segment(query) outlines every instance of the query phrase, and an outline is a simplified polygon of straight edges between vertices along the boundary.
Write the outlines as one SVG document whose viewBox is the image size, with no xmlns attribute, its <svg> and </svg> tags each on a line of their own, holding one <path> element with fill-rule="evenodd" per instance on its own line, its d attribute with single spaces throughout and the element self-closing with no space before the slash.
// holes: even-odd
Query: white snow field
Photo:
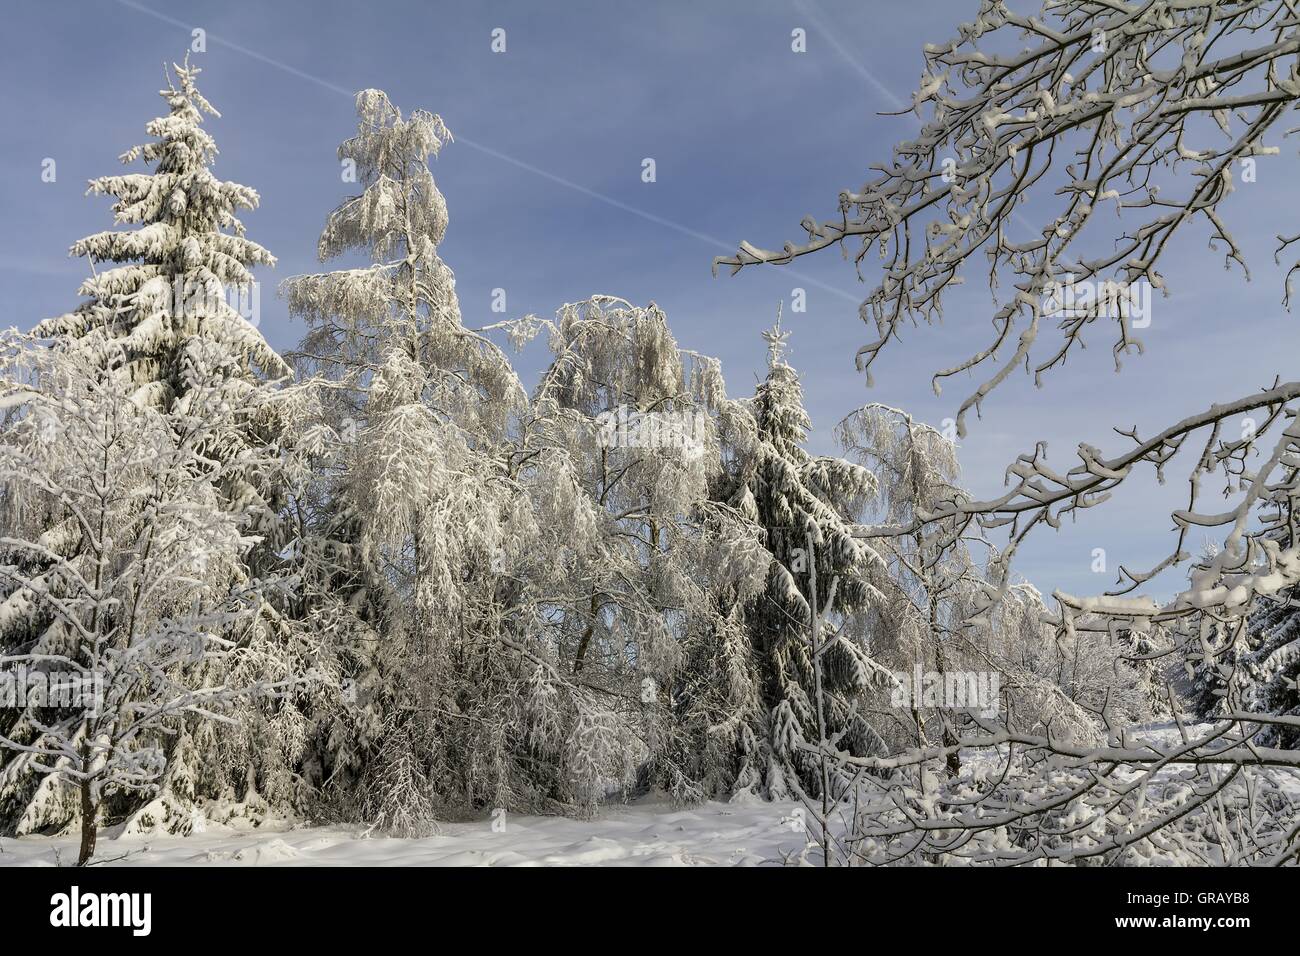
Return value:
<svg viewBox="0 0 1300 956">
<path fill-rule="evenodd" d="M 700 866 L 781 865 L 788 856 L 797 857 L 806 845 L 793 804 L 708 804 L 679 811 L 662 802 L 604 808 L 595 820 L 506 815 L 503 832 L 491 817 L 471 822 L 442 824 L 442 834 L 414 840 L 366 835 L 362 828 L 263 827 L 250 831 L 217 826 L 189 836 L 133 836 L 114 839 L 101 832 L 94 863 L 105 866 L 266 866 L 395 865 L 406 866 Z M 51 866 L 75 863 L 78 843 L 75 837 L 0 839 L 0 866 Z"/>
</svg>

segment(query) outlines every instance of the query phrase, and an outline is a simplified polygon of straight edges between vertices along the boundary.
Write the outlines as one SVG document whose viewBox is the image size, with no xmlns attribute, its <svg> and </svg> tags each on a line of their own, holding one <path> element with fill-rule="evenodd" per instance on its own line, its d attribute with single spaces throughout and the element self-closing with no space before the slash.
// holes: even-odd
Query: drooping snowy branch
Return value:
<svg viewBox="0 0 1300 956">
<path fill-rule="evenodd" d="M 1141 287 L 1163 291 L 1160 262 L 1173 237 L 1193 222 L 1204 221 L 1231 263 L 1246 264 L 1218 209 L 1231 192 L 1240 161 L 1278 152 L 1264 140 L 1300 98 L 1295 58 L 1300 49 L 1300 22 L 1284 0 L 1226 3 L 1210 0 L 1172 5 L 1161 0 L 1106 4 L 1082 0 L 1048 3 L 1041 16 L 1019 15 L 998 0 L 983 0 L 978 15 L 949 42 L 926 45 L 924 73 L 912 109 L 926 119 L 919 135 L 898 145 L 892 161 L 861 189 L 841 192 L 838 217 L 824 222 L 804 219 L 808 240 L 768 252 L 744 242 L 735 256 L 716 261 L 736 271 L 755 264 L 782 264 L 839 244 L 861 269 L 874 249 L 880 254 L 882 276 L 859 311 L 879 337 L 858 351 L 858 367 L 866 372 L 906 321 L 939 317 L 945 292 L 960 281 L 971 257 L 985 254 L 990 288 L 1006 287 L 993 316 L 994 338 L 966 361 L 934 374 L 936 390 L 943 379 L 997 360 L 1002 367 L 962 403 L 956 420 L 964 436 L 966 413 L 1019 365 L 1032 369 L 1037 380 L 1064 361 L 1093 324 L 1114 322 L 1116 360 L 1141 347 L 1127 295 Z M 1059 343 L 1040 356 L 1034 347 L 1053 312 L 1060 331 Z M 1120 235 L 1100 253 L 1092 240 L 1109 230 L 1100 219 L 1113 209 Z"/>
</svg>

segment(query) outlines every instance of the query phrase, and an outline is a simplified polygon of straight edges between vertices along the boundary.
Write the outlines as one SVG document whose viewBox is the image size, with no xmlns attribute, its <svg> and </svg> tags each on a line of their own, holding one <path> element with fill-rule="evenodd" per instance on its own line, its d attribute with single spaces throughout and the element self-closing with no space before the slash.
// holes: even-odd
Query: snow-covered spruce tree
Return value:
<svg viewBox="0 0 1300 956">
<path fill-rule="evenodd" d="M 1204 719 L 1220 718 L 1243 706 L 1246 712 L 1273 715 L 1283 719 L 1300 718 L 1300 610 L 1300 586 L 1292 585 L 1256 604 L 1247 616 L 1238 616 L 1199 630 L 1189 659 L 1194 712 Z M 1284 485 L 1261 507 L 1268 540 L 1282 547 L 1295 544 L 1294 498 Z M 1267 724 L 1260 733 L 1261 743 L 1297 749 L 1300 745 L 1300 726 L 1284 722 Z M 1217 557 L 1214 548 L 1202 555 L 1202 567 Z"/>
<path fill-rule="evenodd" d="M 803 447 L 811 427 L 797 373 L 784 356 L 789 333 L 780 331 L 779 316 L 775 328 L 763 334 L 770 348 L 767 374 L 746 406 L 753 423 L 754 441 L 735 455 L 727 481 L 717 487 L 718 498 L 762 526 L 765 546 L 773 558 L 763 590 L 745 607 L 744 620 L 757 670 L 761 707 L 767 725 L 761 740 L 762 789 L 772 799 L 820 795 L 822 784 L 817 766 L 805 748 L 823 739 L 819 724 L 843 752 L 858 755 L 878 752 L 883 742 L 862 708 L 864 690 L 873 683 L 891 682 L 893 676 L 868 655 L 859 617 L 877 595 L 867 576 L 870 564 L 881 559 L 854 531 L 877 487 L 871 471 L 846 459 L 810 455 Z M 814 609 L 825 614 L 825 625 L 848 629 L 822 653 L 824 715 L 819 722 L 814 692 L 814 663 L 808 632 Z M 814 568 L 819 594 L 808 592 Z M 834 600 L 828 605 L 832 583 L 837 581 Z"/>
<path fill-rule="evenodd" d="M 738 429 L 752 442 L 754 430 L 745 409 L 727 398 L 718 362 L 680 348 L 658 306 L 640 308 L 616 297 L 602 296 L 561 307 L 554 322 L 544 323 L 555 358 L 543 375 L 519 439 L 527 483 L 533 492 L 547 559 L 530 570 L 530 588 L 545 601 L 539 642 L 553 648 L 561 667 L 596 698 L 633 740 L 626 754 L 644 787 L 658 788 L 683 801 L 755 791 L 760 783 L 758 752 L 763 723 L 743 615 L 763 582 L 770 559 L 752 519 L 712 495 L 724 472 L 724 433 Z"/>
<path fill-rule="evenodd" d="M 249 381 L 287 376 L 291 370 L 259 334 L 252 311 L 256 284 L 250 268 L 275 263 L 271 253 L 245 237 L 237 211 L 257 208 L 258 194 L 250 187 L 217 179 L 210 169 L 218 153 L 214 140 L 202 126 L 204 114 L 220 116 L 194 86 L 199 67 L 173 66 L 162 95 L 170 111 L 145 125 L 153 141 L 133 147 L 120 156 L 123 163 L 145 162 L 152 170 L 93 179 L 88 194 L 113 196 L 115 223 L 135 228 L 109 230 L 80 239 L 69 252 L 88 261 L 91 273 L 78 291 L 87 299 L 72 312 L 40 323 L 35 330 L 40 336 L 77 339 L 91 349 L 124 349 L 127 360 L 117 372 L 141 394 L 136 398 L 167 410 L 184 398 L 190 377 L 188 343 L 195 339 L 218 342 L 236 361 L 237 375 Z"/>
<path fill-rule="evenodd" d="M 1300 705 L 1300 617 L 1296 604 L 1300 597 L 1300 589 L 1293 587 L 1283 594 L 1281 600 L 1261 607 L 1253 612 L 1247 623 L 1251 649 L 1241 662 L 1249 685 L 1244 695 L 1247 712 L 1274 715 L 1281 718 L 1290 718 L 1292 722 L 1270 724 L 1260 736 L 1261 742 L 1268 746 L 1300 750 Z"/>
<path fill-rule="evenodd" d="M 1198 631 L 1190 644 L 1187 669 L 1191 682 L 1190 703 L 1193 714 L 1204 720 L 1221 719 L 1242 708 L 1251 713 L 1274 715 L 1283 719 L 1300 717 L 1300 613 L 1296 613 L 1300 587 L 1290 586 L 1270 600 L 1260 602 L 1248 615 L 1223 621 Z M 1295 749 L 1300 742 L 1300 729 L 1287 723 L 1270 723 L 1260 731 L 1261 743 Z M 1275 525 L 1276 540 L 1289 540 L 1293 523 L 1288 519 Z M 1213 560 L 1212 549 L 1202 559 Z"/>
<path fill-rule="evenodd" d="M 125 164 L 141 160 L 152 170 L 93 180 L 89 193 L 114 197 L 115 222 L 130 227 L 96 234 L 74 243 L 71 254 L 88 259 L 90 274 L 79 290 L 87 298 L 74 312 L 39 323 L 35 334 L 54 342 L 75 343 L 90 357 L 98 355 L 135 401 L 169 413 L 185 414 L 195 376 L 193 343 L 210 343 L 225 359 L 213 365 L 260 416 L 242 416 L 207 452 L 224 461 L 239 461 L 249 451 L 248 466 L 222 471 L 220 491 L 228 507 L 238 513 L 252 512 L 255 539 L 245 560 L 254 576 L 270 572 L 278 565 L 283 547 L 281 509 L 294 476 L 289 473 L 293 456 L 267 459 L 261 452 L 279 447 L 296 432 L 289 421 L 311 403 L 303 392 L 292 391 L 292 401 L 266 402 L 258 395 L 290 371 L 255 328 L 257 287 L 249 268 L 275 262 L 267 251 L 244 237 L 237 211 L 256 207 L 257 192 L 245 186 L 216 179 L 211 170 L 217 147 L 201 124 L 205 114 L 217 115 L 195 86 L 198 67 L 173 66 L 162 94 L 170 111 L 146 125 L 152 140 L 121 155 Z M 169 760 L 165 799 L 134 825 L 187 826 L 194 801 L 202 796 L 270 797 L 285 809 L 293 796 L 292 762 L 306 719 L 296 699 L 266 702 L 265 721 L 250 734 L 251 720 L 233 735 L 222 725 L 195 725 L 177 736 Z M 36 640 L 49 622 L 47 611 L 35 605 L 24 609 L 22 595 L 4 592 L 6 612 L 0 622 L 0 647 L 22 646 Z M 266 638 L 309 657 L 309 649 L 297 646 L 277 600 L 263 603 Z M 46 529 L 56 553 L 70 559 L 84 543 L 74 524 Z M 25 783 L 12 780 L 0 793 L 9 825 L 24 817 Z"/>
<path fill-rule="evenodd" d="M 216 456 L 247 423 L 276 413 L 267 407 L 291 397 L 284 391 L 245 388 L 229 367 L 229 352 L 213 342 L 194 339 L 186 344 L 185 408 L 165 411 L 142 398 L 123 370 L 129 353 L 114 341 L 92 351 L 71 340 L 44 341 L 10 332 L 1 346 L 4 421 L 0 433 L 0 584 L 7 596 L 4 609 L 28 608 L 46 624 L 31 643 L 7 645 L 0 658 L 8 708 L 0 722 L 1 780 L 7 793 L 20 791 L 35 777 L 35 798 L 27 800 L 12 828 L 18 833 L 81 827 L 80 865 L 93 855 L 100 815 L 119 816 L 162 788 L 174 737 L 189 725 L 214 718 L 236 724 L 254 698 L 289 693 L 302 681 L 290 655 L 267 659 L 281 644 L 265 639 L 267 594 L 280 584 L 250 577 L 246 563 L 258 507 L 231 508 L 226 497 L 230 476 L 279 467 L 279 449 L 246 447 Z M 79 547 L 65 552 L 52 546 L 51 526 L 78 535 Z"/>
<path fill-rule="evenodd" d="M 1228 264 L 1245 262 L 1224 215 L 1238 172 L 1279 151 L 1265 142 L 1300 100 L 1296 63 L 1300 29 L 1286 0 L 1173 4 L 1157 0 L 1115 5 L 1053 0 L 1035 17 L 988 0 L 952 41 L 926 45 L 924 75 L 913 101 L 922 126 L 862 188 L 841 192 L 837 214 L 823 222 L 804 219 L 807 240 L 770 252 L 745 243 L 720 265 L 782 264 L 832 246 L 849 247 L 860 267 L 879 254 L 884 268 L 859 312 L 874 334 L 858 355 L 859 369 L 870 369 L 904 323 L 938 318 L 946 292 L 979 260 L 996 297 L 992 340 L 963 362 L 935 374 L 934 383 L 996 362 L 999 367 L 962 402 L 956 421 L 964 435 L 967 413 L 1018 368 L 1031 369 L 1039 382 L 1069 359 L 1098 326 L 1113 328 L 1115 362 L 1141 347 L 1135 313 L 1151 289 L 1164 289 L 1161 261 L 1195 223 L 1206 228 Z M 1013 549 L 1028 532 L 1099 504 L 1145 464 L 1161 475 L 1188 440 L 1191 502 L 1172 515 L 1178 538 L 1167 558 L 1148 570 L 1124 569 L 1112 593 L 1084 598 L 1057 592 L 1053 626 L 1068 641 L 1086 630 L 1146 641 L 1160 632 L 1173 636 L 1176 654 L 1193 667 L 1213 644 L 1222 648 L 1257 610 L 1281 604 L 1300 579 L 1300 546 L 1287 519 L 1300 492 L 1300 382 L 1279 378 L 1270 388 L 1208 406 L 1143 439 L 1134 428 L 1116 429 L 1126 446 L 1115 454 L 1081 443 L 1075 468 L 1049 466 L 1042 443 L 1008 468 L 1008 492 L 987 502 L 953 496 L 912 524 L 948 524 L 955 535 L 976 523 L 1009 530 Z M 1260 746 L 1265 736 L 1293 727 L 1295 717 L 1254 708 L 1243 683 L 1229 686 L 1222 719 L 1209 734 L 1193 734 L 1180 722 L 1179 742 L 1134 742 L 1123 726 L 1108 726 L 1104 759 L 1090 743 L 1073 749 L 1055 737 L 984 726 L 985 745 L 1019 744 L 1023 762 L 1014 793 L 997 786 L 955 796 L 968 808 L 933 825 L 860 823 L 857 834 L 939 854 L 957 850 L 944 834 L 999 826 L 973 818 L 1018 803 L 1017 832 L 1035 845 L 1007 844 L 1005 823 L 994 844 L 959 855 L 995 862 L 1147 858 L 1188 853 L 1203 861 L 1285 862 L 1299 851 L 1293 821 L 1277 817 L 1277 769 L 1300 767 L 1296 750 Z M 1091 830 L 1087 848 L 1037 843 L 1034 830 L 1069 802 L 1072 832 Z M 1190 563 L 1189 586 L 1165 603 L 1132 594 L 1159 572 Z M 1222 549 L 1197 560 L 1186 547 L 1188 535 L 1206 527 L 1225 529 Z M 1184 784 L 1168 803 L 1142 802 L 1160 771 L 1183 773 Z M 1207 476 L 1223 474 L 1231 506 L 1200 511 Z M 895 536 L 912 528 L 864 528 L 869 536 Z M 1244 415 L 1260 424 L 1235 438 Z M 1118 212 L 1119 229 L 1104 227 L 1109 210 Z M 874 766 L 869 758 L 847 762 L 860 771 Z M 1282 235 L 1279 255 L 1300 238 Z"/>
</svg>

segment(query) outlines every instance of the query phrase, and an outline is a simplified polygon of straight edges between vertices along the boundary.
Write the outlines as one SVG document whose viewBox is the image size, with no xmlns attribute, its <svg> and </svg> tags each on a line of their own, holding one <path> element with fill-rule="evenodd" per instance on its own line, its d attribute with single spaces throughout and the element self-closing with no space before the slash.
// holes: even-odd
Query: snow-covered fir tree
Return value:
<svg viewBox="0 0 1300 956">
<path fill-rule="evenodd" d="M 251 267 L 275 263 L 268 251 L 245 237 L 237 212 L 257 207 L 258 194 L 249 187 L 216 179 L 211 169 L 218 150 L 202 125 L 205 115 L 218 115 L 194 85 L 198 67 L 173 66 L 161 92 L 169 111 L 145 125 L 151 140 L 122 154 L 123 163 L 145 162 L 149 171 L 102 177 L 91 182 L 89 194 L 112 196 L 116 228 L 75 242 L 70 254 L 85 259 L 90 274 L 79 289 L 85 300 L 73 312 L 39 323 L 34 334 L 59 346 L 72 346 L 119 382 L 134 403 L 172 417 L 190 414 L 190 391 L 214 372 L 229 379 L 230 396 L 249 410 L 212 437 L 204 453 L 233 466 L 222 469 L 218 491 L 230 513 L 249 516 L 249 551 L 242 559 L 254 577 L 275 571 L 284 547 L 282 509 L 296 476 L 293 455 L 280 455 L 297 419 L 312 402 L 307 393 L 293 389 L 276 401 L 267 400 L 290 370 L 257 329 L 258 291 Z M 222 726 L 187 725 L 174 737 L 167 760 L 165 811 L 150 813 L 148 822 L 185 827 L 199 798 L 234 797 L 260 802 L 258 790 L 274 791 L 283 808 L 293 803 L 293 763 L 306 719 L 299 700 L 269 702 L 255 734 L 252 719 L 233 732 Z M 53 622 L 49 610 L 27 600 L 20 589 L 0 591 L 5 612 L 0 620 L 0 648 L 30 648 Z M 65 515 L 45 530 L 51 556 L 24 555 L 29 579 L 41 576 L 43 563 L 75 559 L 88 542 Z M 283 616 L 283 594 L 261 602 L 259 638 L 306 655 Z M 6 826 L 31 818 L 31 780 L 10 774 L 0 788 Z"/>
<path fill-rule="evenodd" d="M 1300 733 L 1292 722 L 1300 713 L 1300 611 L 1297 607 L 1300 588 L 1293 585 L 1273 593 L 1259 594 L 1248 614 L 1214 615 L 1181 628 L 1185 645 L 1189 647 L 1186 666 L 1190 680 L 1190 703 L 1193 713 L 1205 721 L 1241 713 L 1267 715 L 1269 719 L 1260 729 L 1259 740 L 1265 745 L 1295 748 L 1300 744 Z M 1282 481 L 1261 501 L 1257 517 L 1269 547 L 1284 555 L 1295 547 L 1294 488 L 1296 469 L 1288 463 L 1289 480 Z M 1220 557 L 1218 548 L 1206 547 L 1193 574 L 1193 584 L 1200 568 L 1212 567 Z"/>
<path fill-rule="evenodd" d="M 813 653 L 806 633 L 815 613 L 825 613 L 826 624 L 846 628 L 877 596 L 868 576 L 869 565 L 881 559 L 855 532 L 863 510 L 876 492 L 876 479 L 865 467 L 841 458 L 811 455 L 804 447 L 811 427 L 797 371 L 786 360 L 788 332 L 781 331 L 779 315 L 776 325 L 763 335 L 768 344 L 768 370 L 746 407 L 753 421 L 754 441 L 735 455 L 728 480 L 718 486 L 719 498 L 762 526 L 765 546 L 773 558 L 764 587 L 745 609 L 745 624 L 757 670 L 761 709 L 766 721 L 761 740 L 762 793 L 775 799 L 821 792 L 820 776 L 805 747 L 826 738 L 846 753 L 861 755 L 877 752 L 883 743 L 862 710 L 863 692 L 873 684 L 892 680 L 891 674 L 868 654 L 862 632 L 854 626 L 827 646 L 821 666 L 826 704 L 820 722 L 815 699 Z M 819 594 L 809 593 L 814 569 Z"/>
<path fill-rule="evenodd" d="M 247 237 L 237 212 L 257 208 L 259 195 L 250 187 L 217 179 L 211 169 L 217 155 L 216 143 L 202 125 L 205 115 L 220 116 L 194 85 L 200 69 L 186 64 L 172 67 L 161 95 L 170 111 L 145 125 L 151 141 L 128 149 L 120 158 L 127 165 L 142 160 L 150 171 L 100 177 L 90 182 L 88 195 L 112 197 L 115 224 L 132 228 L 103 231 L 74 242 L 69 254 L 86 260 L 91 273 L 78 290 L 86 298 L 73 312 L 39 323 L 37 335 L 78 339 L 92 349 L 118 345 L 128 357 L 118 373 L 140 392 L 139 399 L 166 409 L 183 398 L 188 387 L 190 353 L 185 346 L 193 339 L 216 341 L 237 360 L 238 375 L 251 380 L 285 377 L 291 371 L 256 329 L 256 284 L 251 267 L 275 264 L 274 256 Z"/>
<path fill-rule="evenodd" d="M 1290 721 L 1300 715 L 1300 615 L 1296 607 L 1300 590 L 1292 586 L 1275 595 L 1260 598 L 1249 614 L 1225 620 L 1208 619 L 1186 641 L 1191 647 L 1186 668 L 1190 678 L 1190 708 L 1199 719 L 1212 720 L 1242 712 L 1269 716 L 1270 722 L 1261 728 L 1259 740 L 1264 745 L 1294 748 L 1300 743 L 1300 733 Z M 1292 532 L 1290 520 L 1273 521 L 1274 533 L 1278 540 L 1289 540 Z"/>
<path fill-rule="evenodd" d="M 1250 617 L 1247 626 L 1251 639 L 1251 649 L 1241 662 L 1249 681 L 1244 702 L 1247 713 L 1266 714 L 1279 719 L 1265 728 L 1260 737 L 1261 742 L 1268 746 L 1292 749 L 1300 749 L 1300 689 L 1300 615 L 1296 608 L 1297 594 L 1293 588 L 1279 600 L 1260 607 Z"/>
</svg>

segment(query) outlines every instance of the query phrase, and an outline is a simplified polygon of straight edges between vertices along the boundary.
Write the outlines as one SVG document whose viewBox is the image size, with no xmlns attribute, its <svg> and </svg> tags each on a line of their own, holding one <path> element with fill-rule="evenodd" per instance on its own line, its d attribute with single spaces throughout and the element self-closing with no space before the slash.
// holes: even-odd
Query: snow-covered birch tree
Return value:
<svg viewBox="0 0 1300 956">
<path fill-rule="evenodd" d="M 537 388 L 519 443 L 537 500 L 538 522 L 564 560 L 534 568 L 536 593 L 547 596 L 546 641 L 582 685 L 598 688 L 612 717 L 627 727 L 635 746 L 629 752 L 643 787 L 658 787 L 684 802 L 757 788 L 761 716 L 743 618 L 745 604 L 756 596 L 770 559 L 753 518 L 717 498 L 716 489 L 725 478 L 726 434 L 754 435 L 745 409 L 728 398 L 717 361 L 680 348 L 658 306 L 638 307 L 609 295 L 561 307 L 554 322 L 531 321 L 532 331 L 545 327 L 554 357 Z"/>
<path fill-rule="evenodd" d="M 290 308 L 312 326 L 297 355 L 300 368 L 319 377 L 332 441 L 319 463 L 317 486 L 302 513 L 311 620 L 332 635 L 340 673 L 354 688 L 323 743 L 317 782 L 367 820 L 396 832 L 427 832 L 436 815 L 490 807 L 571 809 L 589 806 L 625 777 L 635 753 L 626 725 L 612 718 L 606 692 L 592 687 L 545 637 L 557 603 L 563 542 L 581 537 L 585 516 L 573 484 L 539 482 L 535 449 L 520 449 L 528 398 L 500 348 L 462 323 L 452 273 L 436 254 L 447 227 L 447 207 L 427 164 L 451 138 L 439 117 L 419 110 L 405 118 L 381 91 L 358 94 L 359 130 L 338 152 L 355 169 L 362 193 L 345 199 L 330 216 L 319 245 L 322 260 L 356 249 L 372 256 L 370 266 L 294 278 L 285 285 Z"/>
</svg>

